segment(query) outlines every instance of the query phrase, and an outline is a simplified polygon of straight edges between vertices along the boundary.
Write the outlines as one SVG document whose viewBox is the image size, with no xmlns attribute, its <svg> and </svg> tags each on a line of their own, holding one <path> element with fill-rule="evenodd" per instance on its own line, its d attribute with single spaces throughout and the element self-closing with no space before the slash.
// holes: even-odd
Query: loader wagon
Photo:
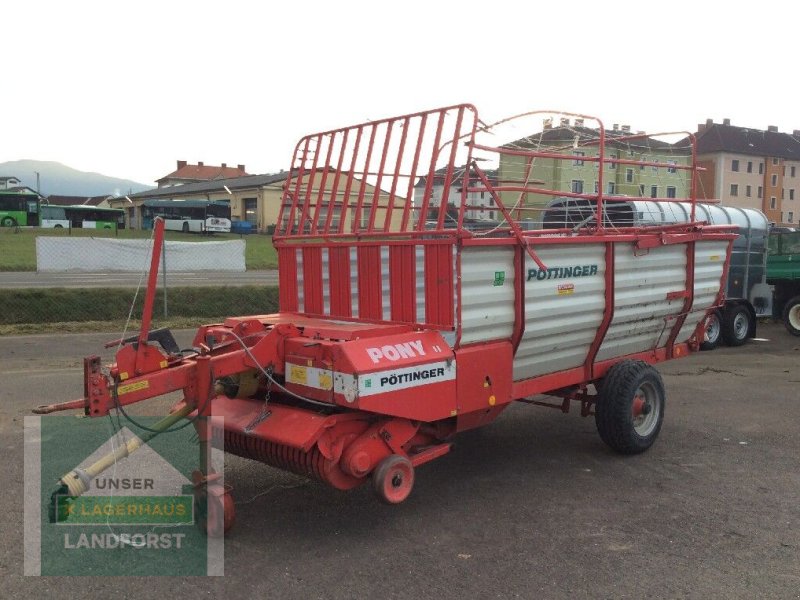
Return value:
<svg viewBox="0 0 800 600">
<path fill-rule="evenodd" d="M 450 451 L 456 433 L 490 424 L 515 400 L 567 410 L 576 401 L 583 416 L 593 415 L 602 441 L 621 454 L 641 453 L 654 443 L 664 420 L 666 393 L 655 363 L 687 355 L 699 347 L 708 313 L 721 305 L 736 227 L 697 221 L 694 209 L 695 155 L 692 135 L 683 162 L 661 172 L 682 180 L 685 196 L 653 200 L 691 203 L 688 222 L 616 228 L 605 219 L 607 207 L 625 199 L 602 193 L 617 167 L 653 168 L 657 146 L 644 135 L 607 131 L 600 121 L 585 115 L 558 114 L 567 141 L 544 144 L 527 129 L 510 129 L 519 138 L 503 143 L 497 133 L 509 125 L 544 118 L 538 110 L 486 126 L 473 106 L 464 104 L 380 120 L 306 136 L 295 147 L 274 240 L 279 259 L 280 310 L 277 314 L 236 316 L 199 328 L 190 350 L 180 350 L 167 330 L 149 331 L 163 223 L 157 227 L 141 332 L 121 341 L 114 364 L 103 366 L 97 356 L 86 357 L 84 397 L 69 403 L 39 407 L 39 413 L 77 407 L 93 418 L 169 392 L 182 391 L 184 397 L 148 435 L 157 435 L 185 417 L 192 420 L 200 441 L 199 465 L 194 479 L 200 524 L 213 536 L 228 530 L 234 519 L 231 487 L 220 485 L 209 459 L 210 445 L 218 438 L 225 451 L 318 479 L 342 491 L 370 482 L 381 501 L 399 504 L 411 493 L 416 468 Z M 595 213 L 575 226 L 529 231 L 520 226 L 545 200 L 565 196 L 591 201 Z M 593 194 L 534 177 L 534 166 L 546 163 L 568 171 L 580 149 L 581 165 L 593 165 L 599 184 Z M 62 477 L 57 493 L 78 497 L 123 452 L 85 470 L 77 469 Z M 488 198 L 496 215 L 484 231 L 466 217 L 482 210 L 473 198 Z M 489 179 L 481 163 L 494 160 L 506 175 Z M 524 166 L 515 176 L 501 167 L 509 162 Z"/>
</svg>

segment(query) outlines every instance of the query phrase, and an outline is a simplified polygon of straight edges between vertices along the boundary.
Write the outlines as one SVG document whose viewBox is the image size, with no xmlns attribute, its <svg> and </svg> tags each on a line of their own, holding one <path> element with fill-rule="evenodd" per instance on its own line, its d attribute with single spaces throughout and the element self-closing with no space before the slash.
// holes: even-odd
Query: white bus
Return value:
<svg viewBox="0 0 800 600">
<path fill-rule="evenodd" d="M 143 203 L 142 229 L 152 229 L 154 219 L 159 216 L 165 219 L 165 229 L 185 232 L 206 233 L 229 233 L 231 229 L 231 213 L 230 204 L 224 201 L 178 200 L 148 200 Z"/>
</svg>

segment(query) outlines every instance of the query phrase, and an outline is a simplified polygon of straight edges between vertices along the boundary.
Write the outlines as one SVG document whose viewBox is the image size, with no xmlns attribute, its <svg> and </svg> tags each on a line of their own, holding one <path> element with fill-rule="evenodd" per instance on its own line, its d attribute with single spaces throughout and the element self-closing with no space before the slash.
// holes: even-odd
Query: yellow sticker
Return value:
<svg viewBox="0 0 800 600">
<path fill-rule="evenodd" d="M 569 295 L 574 293 L 574 284 L 570 283 L 565 284 L 559 284 L 557 289 L 558 295 Z"/>
<path fill-rule="evenodd" d="M 720 256 L 718 255 L 711 255 L 709 258 L 710 261 L 718 261 L 720 260 Z"/>
<path fill-rule="evenodd" d="M 162 368 L 166 368 L 168 365 L 168 361 L 166 360 L 160 362 L 160 367 Z"/>
<path fill-rule="evenodd" d="M 149 381 L 145 380 L 125 385 L 118 387 L 117 394 L 120 395 L 149 388 Z"/>
<path fill-rule="evenodd" d="M 289 373 L 289 381 L 292 383 L 306 385 L 307 381 L 307 371 L 305 367 L 295 365 L 291 365 Z"/>
<path fill-rule="evenodd" d="M 496 397 L 493 395 L 491 395 L 488 400 L 488 402 L 490 406 L 494 406 L 496 403 Z"/>
<path fill-rule="evenodd" d="M 319 375 L 319 385 L 321 389 L 326 390 L 331 390 L 333 386 L 332 378 L 329 373 L 321 372 Z"/>
<path fill-rule="evenodd" d="M 120 380 L 122 380 L 123 381 L 128 379 L 129 378 L 129 374 L 127 372 L 123 372 L 121 373 L 120 374 Z"/>
</svg>

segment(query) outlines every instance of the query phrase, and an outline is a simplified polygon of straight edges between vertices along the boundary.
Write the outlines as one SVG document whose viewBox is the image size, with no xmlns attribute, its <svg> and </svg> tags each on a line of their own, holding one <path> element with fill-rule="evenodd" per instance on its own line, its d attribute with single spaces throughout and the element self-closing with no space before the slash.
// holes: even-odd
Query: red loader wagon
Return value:
<svg viewBox="0 0 800 600">
<path fill-rule="evenodd" d="M 620 454 L 644 452 L 656 439 L 664 419 L 665 389 L 654 363 L 692 353 L 703 339 L 705 317 L 720 304 L 736 226 L 714 226 L 692 219 L 686 223 L 616 228 L 606 216 L 630 197 L 615 193 L 611 183 L 632 172 L 675 178 L 684 194 L 652 199 L 656 202 L 694 201 L 696 165 L 693 136 L 687 135 L 681 148 L 623 128 L 607 131 L 598 119 L 561 113 L 544 119 L 542 132 L 503 142 L 497 132 L 549 113 L 536 111 L 486 126 L 472 105 L 457 105 L 305 136 L 296 146 L 273 241 L 278 252 L 280 313 L 235 317 L 198 329 L 191 351 L 180 351 L 168 330 L 149 331 L 163 225 L 157 229 L 141 333 L 120 345 L 115 363 L 104 369 L 98 357 L 86 357 L 84 398 L 70 403 L 40 407 L 38 413 L 77 407 L 93 418 L 180 389 L 184 398 L 149 435 L 155 435 L 182 418 L 193 418 L 201 443 L 195 493 L 209 534 L 220 534 L 234 523 L 230 489 L 219 485 L 208 458 L 213 435 L 223 436 L 226 451 L 320 480 L 344 491 L 370 481 L 380 499 L 400 503 L 412 492 L 415 468 L 448 452 L 456 433 L 492 423 L 513 400 L 568 410 L 577 401 L 584 417 L 593 414 L 602 440 Z M 556 197 L 589 200 L 595 208 L 591 216 L 568 228 L 541 229 L 541 210 Z M 112 457 L 85 471 L 76 470 L 62 477 L 60 493 L 79 496 L 93 477 L 119 457 Z M 597 183 L 594 193 L 586 193 L 569 175 L 590 168 Z M 214 428 L 210 417 L 224 417 L 224 426 Z M 541 393 L 559 398 L 556 402 L 541 401 Z M 676 158 L 655 160 L 659 152 Z M 495 163 L 498 171 L 480 166 Z"/>
</svg>

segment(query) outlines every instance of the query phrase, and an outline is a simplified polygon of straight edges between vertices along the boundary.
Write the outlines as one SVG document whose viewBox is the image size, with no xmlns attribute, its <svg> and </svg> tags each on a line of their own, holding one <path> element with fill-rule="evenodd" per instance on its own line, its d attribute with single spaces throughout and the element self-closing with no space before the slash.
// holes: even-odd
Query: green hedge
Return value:
<svg viewBox="0 0 800 600">
<path fill-rule="evenodd" d="M 129 289 L 99 288 L 76 289 L 70 288 L 48 288 L 44 289 L 22 289 L 0 290 L 0 325 L 96 321 L 115 321 L 127 319 L 134 293 Z M 169 317 L 204 317 L 215 318 L 231 316 L 272 313 L 278 310 L 278 287 L 252 286 L 237 287 L 183 287 L 169 288 L 167 294 Z M 161 319 L 163 315 L 163 291 L 158 289 L 154 309 L 154 319 Z M 144 295 L 143 289 L 139 294 L 133 314 L 133 319 L 141 317 Z"/>
</svg>

